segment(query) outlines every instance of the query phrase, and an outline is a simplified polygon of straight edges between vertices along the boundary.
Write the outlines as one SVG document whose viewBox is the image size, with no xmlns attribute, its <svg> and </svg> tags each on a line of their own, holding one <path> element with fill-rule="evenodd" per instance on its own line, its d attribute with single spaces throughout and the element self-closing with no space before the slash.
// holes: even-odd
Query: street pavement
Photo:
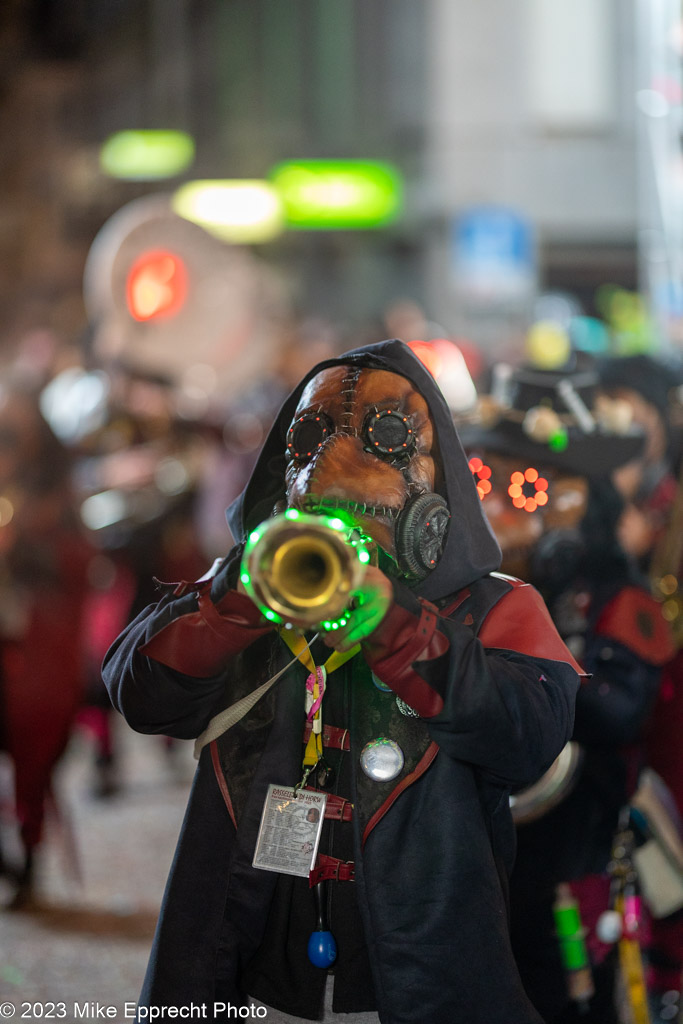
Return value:
<svg viewBox="0 0 683 1024">
<path fill-rule="evenodd" d="M 164 887 L 179 832 L 194 767 L 190 743 L 176 743 L 169 753 L 161 738 L 136 735 L 117 717 L 120 789 L 108 798 L 94 797 L 94 754 L 88 734 L 77 730 L 58 770 L 55 785 L 59 812 L 50 812 L 39 862 L 35 904 L 23 910 L 0 910 L 0 1019 L 72 1021 L 102 1019 L 121 1022 L 133 1020 L 132 1006 L 138 998 Z M 8 763 L 0 764 L 0 795 L 5 808 L 10 780 Z M 5 816 L 1 826 L 5 848 L 17 839 Z M 12 893 L 4 881 L 0 902 L 4 907 Z"/>
</svg>

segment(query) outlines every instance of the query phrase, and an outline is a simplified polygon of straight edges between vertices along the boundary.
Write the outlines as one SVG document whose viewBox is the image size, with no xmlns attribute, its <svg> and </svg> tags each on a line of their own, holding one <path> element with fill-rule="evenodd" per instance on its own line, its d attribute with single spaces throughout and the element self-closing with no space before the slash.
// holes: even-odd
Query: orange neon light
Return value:
<svg viewBox="0 0 683 1024">
<path fill-rule="evenodd" d="M 492 489 L 490 478 L 492 474 L 491 468 L 485 464 L 480 458 L 475 456 L 469 459 L 468 465 L 473 475 L 476 479 L 476 487 L 480 500 L 484 499 L 486 495 L 490 493 Z"/>
<path fill-rule="evenodd" d="M 534 512 L 540 507 L 544 506 L 549 502 L 548 492 L 548 480 L 540 476 L 537 469 L 529 466 L 524 472 L 516 471 L 511 474 L 508 489 L 508 494 L 514 507 L 530 512 Z M 524 484 L 534 484 L 534 494 L 524 493 Z"/>
</svg>

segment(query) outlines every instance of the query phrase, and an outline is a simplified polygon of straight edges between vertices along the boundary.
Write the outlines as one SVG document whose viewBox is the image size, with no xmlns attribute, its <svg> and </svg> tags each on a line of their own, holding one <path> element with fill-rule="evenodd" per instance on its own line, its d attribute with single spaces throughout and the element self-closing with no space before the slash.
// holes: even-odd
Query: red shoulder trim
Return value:
<svg viewBox="0 0 683 1024">
<path fill-rule="evenodd" d="M 489 575 L 495 578 L 500 579 L 514 587 L 518 587 L 529 586 L 529 584 L 518 578 L 508 574 L 496 571 L 489 573 Z"/>
<path fill-rule="evenodd" d="M 477 635 L 485 647 L 511 650 L 519 653 L 569 663 L 581 676 L 585 674 L 561 639 L 539 592 L 529 585 L 512 577 L 502 577 L 514 587 L 499 600 L 486 617 Z"/>
<path fill-rule="evenodd" d="M 173 620 L 138 648 L 140 653 L 175 670 L 194 677 L 207 678 L 218 673 L 228 662 L 233 655 L 244 649 L 259 637 L 272 630 L 272 625 L 264 621 L 258 609 L 247 596 L 236 591 L 228 591 L 215 606 L 210 598 L 210 583 L 206 583 L 198 592 L 198 610 L 184 614 Z"/>
<path fill-rule="evenodd" d="M 616 641 L 632 651 L 646 662 L 655 666 L 661 666 L 673 658 L 676 652 L 676 648 L 670 627 L 661 614 L 661 606 L 650 594 L 638 587 L 625 587 L 603 609 L 596 624 L 596 631 Z"/>
<path fill-rule="evenodd" d="M 438 612 L 444 618 L 449 618 L 452 614 L 464 601 L 467 598 L 472 594 L 469 588 L 465 588 L 459 592 L 452 602 L 447 605 Z"/>
<path fill-rule="evenodd" d="M 216 740 L 213 740 L 210 745 L 212 764 L 216 779 L 228 811 L 230 817 L 236 829 L 237 827 L 237 821 L 232 802 L 225 777 L 220 764 L 220 757 Z"/>
</svg>

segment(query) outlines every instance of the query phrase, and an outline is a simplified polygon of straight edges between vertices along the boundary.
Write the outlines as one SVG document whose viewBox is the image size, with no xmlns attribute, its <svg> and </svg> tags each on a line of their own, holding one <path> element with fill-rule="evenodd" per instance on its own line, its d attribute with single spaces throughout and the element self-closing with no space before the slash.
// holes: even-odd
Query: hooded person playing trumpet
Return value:
<svg viewBox="0 0 683 1024">
<path fill-rule="evenodd" d="M 267 1008 L 268 1020 L 380 1021 L 384 1024 L 531 1024 L 540 1020 L 523 991 L 509 943 L 507 889 L 515 848 L 508 794 L 540 778 L 571 735 L 579 668 L 560 639 L 536 590 L 518 580 L 496 574 L 501 554 L 486 520 L 446 402 L 434 380 L 407 346 L 396 340 L 356 349 L 313 368 L 282 406 L 244 491 L 227 512 L 236 545 L 209 579 L 174 586 L 130 624 L 109 651 L 102 669 L 114 703 L 135 730 L 201 739 L 198 768 L 164 901 L 140 1003 L 141 1007 L 208 1005 L 208 1017 L 228 1020 L 233 1008 Z M 259 543 L 265 522 L 286 516 L 333 520 L 365 560 L 361 581 L 349 584 L 344 613 L 307 629 L 257 597 L 244 547 Z M 299 799 L 321 806 L 319 830 L 311 834 L 314 857 L 305 865 L 290 852 L 288 822 Z M 216 731 L 210 725 L 235 706 L 241 708 Z"/>
</svg>

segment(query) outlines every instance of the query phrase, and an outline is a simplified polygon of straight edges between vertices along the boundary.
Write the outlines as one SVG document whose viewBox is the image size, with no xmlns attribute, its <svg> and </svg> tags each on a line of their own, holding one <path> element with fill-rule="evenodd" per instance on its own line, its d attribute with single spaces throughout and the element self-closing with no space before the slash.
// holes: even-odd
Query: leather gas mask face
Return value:
<svg viewBox="0 0 683 1024">
<path fill-rule="evenodd" d="M 383 370 L 338 366 L 321 371 L 306 385 L 287 435 L 286 493 L 288 505 L 310 512 L 344 511 L 397 562 L 401 574 L 413 580 L 425 578 L 435 566 L 443 549 L 450 514 L 445 500 L 434 491 L 439 482 L 440 464 L 435 447 L 434 430 L 427 403 L 406 378 Z"/>
</svg>

